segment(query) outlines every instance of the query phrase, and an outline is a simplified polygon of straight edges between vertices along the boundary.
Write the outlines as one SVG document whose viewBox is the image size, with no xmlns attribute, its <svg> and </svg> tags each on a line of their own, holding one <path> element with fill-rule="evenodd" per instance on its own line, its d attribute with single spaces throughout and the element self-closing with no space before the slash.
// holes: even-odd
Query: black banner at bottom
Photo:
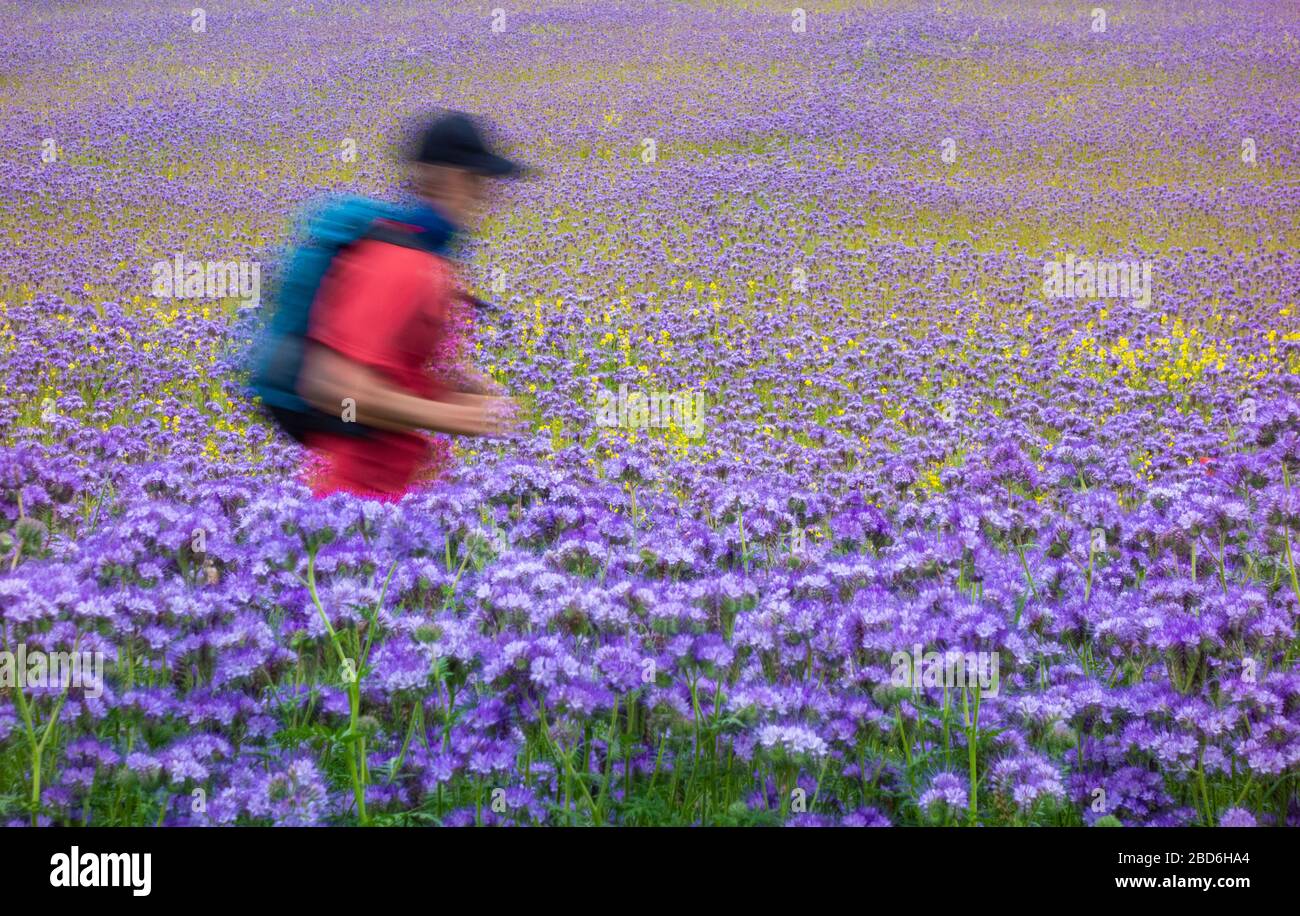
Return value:
<svg viewBox="0 0 1300 916">
<path fill-rule="evenodd" d="M 749 893 L 802 895 L 814 890 L 897 893 L 897 888 L 963 895 L 1066 890 L 1084 902 L 1099 894 L 1158 896 L 1161 891 L 1193 892 L 1226 902 L 1256 890 L 1279 892 L 1294 886 L 1295 835 L 1286 830 L 1102 829 L 609 829 L 483 830 L 327 828 L 315 829 L 55 829 L 0 831 L 6 898 L 36 895 L 120 903 L 154 901 L 208 906 L 227 902 L 369 904 L 391 893 L 458 890 L 493 908 L 515 896 L 533 902 L 555 893 L 591 895 L 592 901 L 665 894 L 676 883 L 695 903 L 716 895 L 727 902 Z"/>
</svg>

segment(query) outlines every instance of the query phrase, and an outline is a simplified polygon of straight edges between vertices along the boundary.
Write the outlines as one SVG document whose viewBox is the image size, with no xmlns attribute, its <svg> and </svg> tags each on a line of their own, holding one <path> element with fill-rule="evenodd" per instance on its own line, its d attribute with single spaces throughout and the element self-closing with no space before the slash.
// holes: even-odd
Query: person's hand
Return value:
<svg viewBox="0 0 1300 916">
<path fill-rule="evenodd" d="M 508 397 L 464 395 L 474 413 L 472 435 L 491 437 L 511 437 L 521 432 L 524 425 L 517 402 Z"/>
</svg>

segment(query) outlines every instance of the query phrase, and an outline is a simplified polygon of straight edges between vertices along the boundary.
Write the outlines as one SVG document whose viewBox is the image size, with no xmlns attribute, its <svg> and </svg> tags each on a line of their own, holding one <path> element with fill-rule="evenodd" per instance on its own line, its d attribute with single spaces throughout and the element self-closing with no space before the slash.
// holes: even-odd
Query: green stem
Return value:
<svg viewBox="0 0 1300 916">
<path fill-rule="evenodd" d="M 58 723 L 58 719 L 67 697 L 71 684 L 71 678 L 69 674 L 50 717 L 46 722 L 39 741 L 37 739 L 32 707 L 27 701 L 21 686 L 15 687 L 15 700 L 24 724 L 24 728 L 28 741 L 31 759 L 32 787 L 30 803 L 31 807 L 31 822 L 33 827 L 38 826 L 44 751 Z M 79 633 L 74 642 L 72 653 L 74 658 L 78 652 L 81 637 Z M 8 645 L 6 638 L 6 650 Z"/>
<path fill-rule="evenodd" d="M 1038 598 L 1035 583 L 1028 565 L 1024 550 L 1023 545 L 1017 544 L 1018 553 L 1022 562 L 1022 566 L 1030 589 L 1031 595 L 1036 599 Z"/>
<path fill-rule="evenodd" d="M 1219 568 L 1221 583 L 1225 597 L 1228 592 L 1226 582 L 1225 535 L 1220 531 L 1219 541 L 1220 545 Z"/>
<path fill-rule="evenodd" d="M 357 734 L 360 715 L 360 669 L 354 671 L 347 685 L 349 698 L 350 718 L 348 733 L 350 746 L 347 751 L 347 762 L 361 825 L 366 827 L 369 822 L 366 808 L 364 778 L 365 768 L 365 741 Z M 349 661 L 338 634 L 333 627 L 319 598 L 315 575 L 315 563 L 317 550 L 313 548 L 308 553 L 306 584 L 312 601 L 320 616 L 343 668 L 347 669 Z"/>
<path fill-rule="evenodd" d="M 969 779 L 969 824 L 974 827 L 977 823 L 978 811 L 977 741 L 980 698 L 979 688 L 976 684 L 975 693 L 974 713 L 972 717 L 969 700 L 970 688 L 963 688 L 963 710 L 966 728 L 968 751 Z"/>
</svg>

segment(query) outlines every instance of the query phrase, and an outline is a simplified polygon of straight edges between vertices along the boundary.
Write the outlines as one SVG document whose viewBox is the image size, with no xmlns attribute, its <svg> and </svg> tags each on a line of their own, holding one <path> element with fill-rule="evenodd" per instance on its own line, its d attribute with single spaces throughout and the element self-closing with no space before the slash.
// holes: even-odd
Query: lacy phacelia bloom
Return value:
<svg viewBox="0 0 1300 916">
<path fill-rule="evenodd" d="M 1230 808 L 1225 811 L 1221 817 L 1220 822 L 1220 826 L 1225 827 L 1254 827 L 1258 826 L 1256 819 L 1251 813 L 1240 808 Z"/>
<path fill-rule="evenodd" d="M 966 809 L 968 802 L 967 790 L 961 778 L 951 773 L 939 773 L 931 782 L 930 787 L 920 797 L 918 804 L 923 808 L 928 810 L 941 805 L 945 805 L 952 810 Z"/>
<path fill-rule="evenodd" d="M 797 725 L 768 725 L 759 729 L 758 736 L 759 743 L 763 748 L 781 750 L 791 754 L 804 754 L 814 757 L 820 757 L 826 754 L 828 749 L 825 741 L 809 728 Z"/>
</svg>

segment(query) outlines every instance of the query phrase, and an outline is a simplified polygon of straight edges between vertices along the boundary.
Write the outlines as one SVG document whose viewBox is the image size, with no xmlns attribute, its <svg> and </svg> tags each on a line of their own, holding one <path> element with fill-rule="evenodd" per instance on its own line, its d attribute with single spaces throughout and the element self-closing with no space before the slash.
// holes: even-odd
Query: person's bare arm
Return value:
<svg viewBox="0 0 1300 916">
<path fill-rule="evenodd" d="M 427 429 L 451 434 L 485 436 L 501 435 L 509 431 L 511 404 L 508 399 L 459 395 L 454 403 L 423 399 L 394 388 L 374 371 L 323 346 L 308 344 L 297 392 L 313 406 L 326 413 L 340 414 L 344 399 L 350 398 L 354 401 L 357 421 L 363 425 L 396 431 Z"/>
</svg>

